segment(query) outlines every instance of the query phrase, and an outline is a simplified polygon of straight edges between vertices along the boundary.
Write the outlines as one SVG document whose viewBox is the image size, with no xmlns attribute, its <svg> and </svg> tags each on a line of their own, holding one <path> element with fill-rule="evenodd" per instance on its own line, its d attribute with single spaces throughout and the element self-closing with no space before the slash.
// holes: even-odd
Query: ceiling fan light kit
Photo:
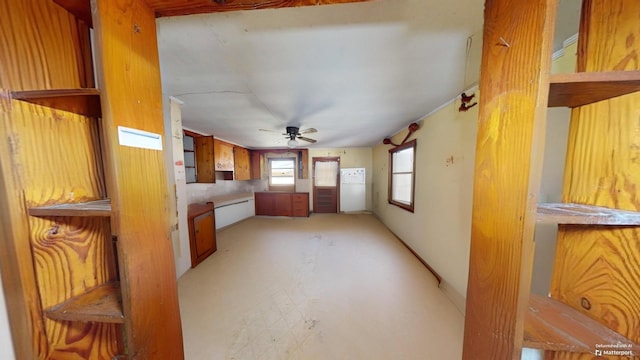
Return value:
<svg viewBox="0 0 640 360">
<path fill-rule="evenodd" d="M 281 135 L 285 135 L 288 140 L 286 145 L 290 148 L 296 148 L 299 144 L 298 139 L 311 143 L 315 143 L 318 142 L 314 139 L 302 136 L 302 134 L 316 133 L 318 131 L 314 128 L 310 128 L 300 131 L 298 127 L 290 126 L 286 126 L 286 132 Z M 259 131 L 265 131 L 274 132 L 276 131 L 264 129 L 259 129 Z"/>
</svg>

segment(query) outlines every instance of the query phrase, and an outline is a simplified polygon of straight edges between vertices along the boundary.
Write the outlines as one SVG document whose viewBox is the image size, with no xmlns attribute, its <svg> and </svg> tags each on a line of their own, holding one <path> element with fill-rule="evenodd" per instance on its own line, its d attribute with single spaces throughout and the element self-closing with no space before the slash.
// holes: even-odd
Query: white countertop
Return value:
<svg viewBox="0 0 640 360">
<path fill-rule="evenodd" d="M 210 200 L 214 202 L 214 207 L 216 208 L 236 203 L 248 200 L 253 200 L 253 193 L 249 192 L 242 193 L 238 193 L 228 194 L 217 196 L 215 196 Z"/>
</svg>

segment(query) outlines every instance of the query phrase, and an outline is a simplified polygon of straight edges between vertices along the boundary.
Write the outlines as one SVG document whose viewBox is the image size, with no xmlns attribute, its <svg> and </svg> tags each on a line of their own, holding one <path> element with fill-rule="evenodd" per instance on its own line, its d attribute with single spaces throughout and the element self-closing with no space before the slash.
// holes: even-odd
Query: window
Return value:
<svg viewBox="0 0 640 360">
<path fill-rule="evenodd" d="M 271 158 L 269 161 L 269 186 L 271 190 L 288 190 L 293 191 L 295 188 L 295 168 L 296 158 Z"/>
<path fill-rule="evenodd" d="M 416 139 L 389 150 L 390 165 L 389 186 L 388 202 L 412 212 L 414 211 L 414 194 L 415 172 L 415 157 Z"/>
</svg>

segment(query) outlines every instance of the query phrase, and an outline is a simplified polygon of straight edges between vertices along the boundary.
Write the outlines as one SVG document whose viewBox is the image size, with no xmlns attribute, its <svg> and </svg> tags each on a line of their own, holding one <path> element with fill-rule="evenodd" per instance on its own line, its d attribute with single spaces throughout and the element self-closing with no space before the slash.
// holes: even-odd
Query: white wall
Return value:
<svg viewBox="0 0 640 360">
<path fill-rule="evenodd" d="M 181 111 L 182 102 L 172 97 L 164 96 L 164 111 L 165 139 L 166 149 L 165 153 L 169 192 L 169 200 L 171 232 L 176 270 L 176 275 L 179 279 L 191 266 L 189 237 L 187 219 L 187 197 L 186 180 L 184 164 L 183 139 L 183 135 Z"/>
<path fill-rule="evenodd" d="M 0 358 L 8 360 L 15 359 L 13 347 L 11 334 L 7 315 L 6 306 L 1 277 L 0 278 Z"/>
</svg>

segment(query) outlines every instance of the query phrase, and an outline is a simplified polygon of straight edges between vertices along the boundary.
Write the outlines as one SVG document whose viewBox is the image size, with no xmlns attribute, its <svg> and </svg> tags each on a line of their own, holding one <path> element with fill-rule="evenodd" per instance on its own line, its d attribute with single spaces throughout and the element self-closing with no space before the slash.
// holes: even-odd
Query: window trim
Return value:
<svg viewBox="0 0 640 360">
<path fill-rule="evenodd" d="M 297 157 L 293 156 L 291 157 L 287 156 L 285 157 L 268 157 L 267 165 L 268 169 L 268 186 L 270 191 L 295 191 L 296 186 L 298 169 L 297 168 Z M 293 162 L 293 172 L 294 170 L 293 179 L 293 184 L 289 185 L 276 185 L 272 184 L 272 169 L 271 165 L 272 161 L 281 161 L 283 160 L 289 160 Z"/>
<path fill-rule="evenodd" d="M 396 147 L 389 149 L 389 170 L 388 193 L 388 203 L 399 207 L 405 210 L 409 211 L 413 213 L 415 208 L 415 184 L 416 162 L 416 155 L 417 143 L 416 139 L 410 141 Z M 413 161 L 411 175 L 411 203 L 407 204 L 393 199 L 393 174 L 394 176 L 393 167 L 393 154 L 407 149 L 412 147 L 413 153 Z"/>
</svg>

